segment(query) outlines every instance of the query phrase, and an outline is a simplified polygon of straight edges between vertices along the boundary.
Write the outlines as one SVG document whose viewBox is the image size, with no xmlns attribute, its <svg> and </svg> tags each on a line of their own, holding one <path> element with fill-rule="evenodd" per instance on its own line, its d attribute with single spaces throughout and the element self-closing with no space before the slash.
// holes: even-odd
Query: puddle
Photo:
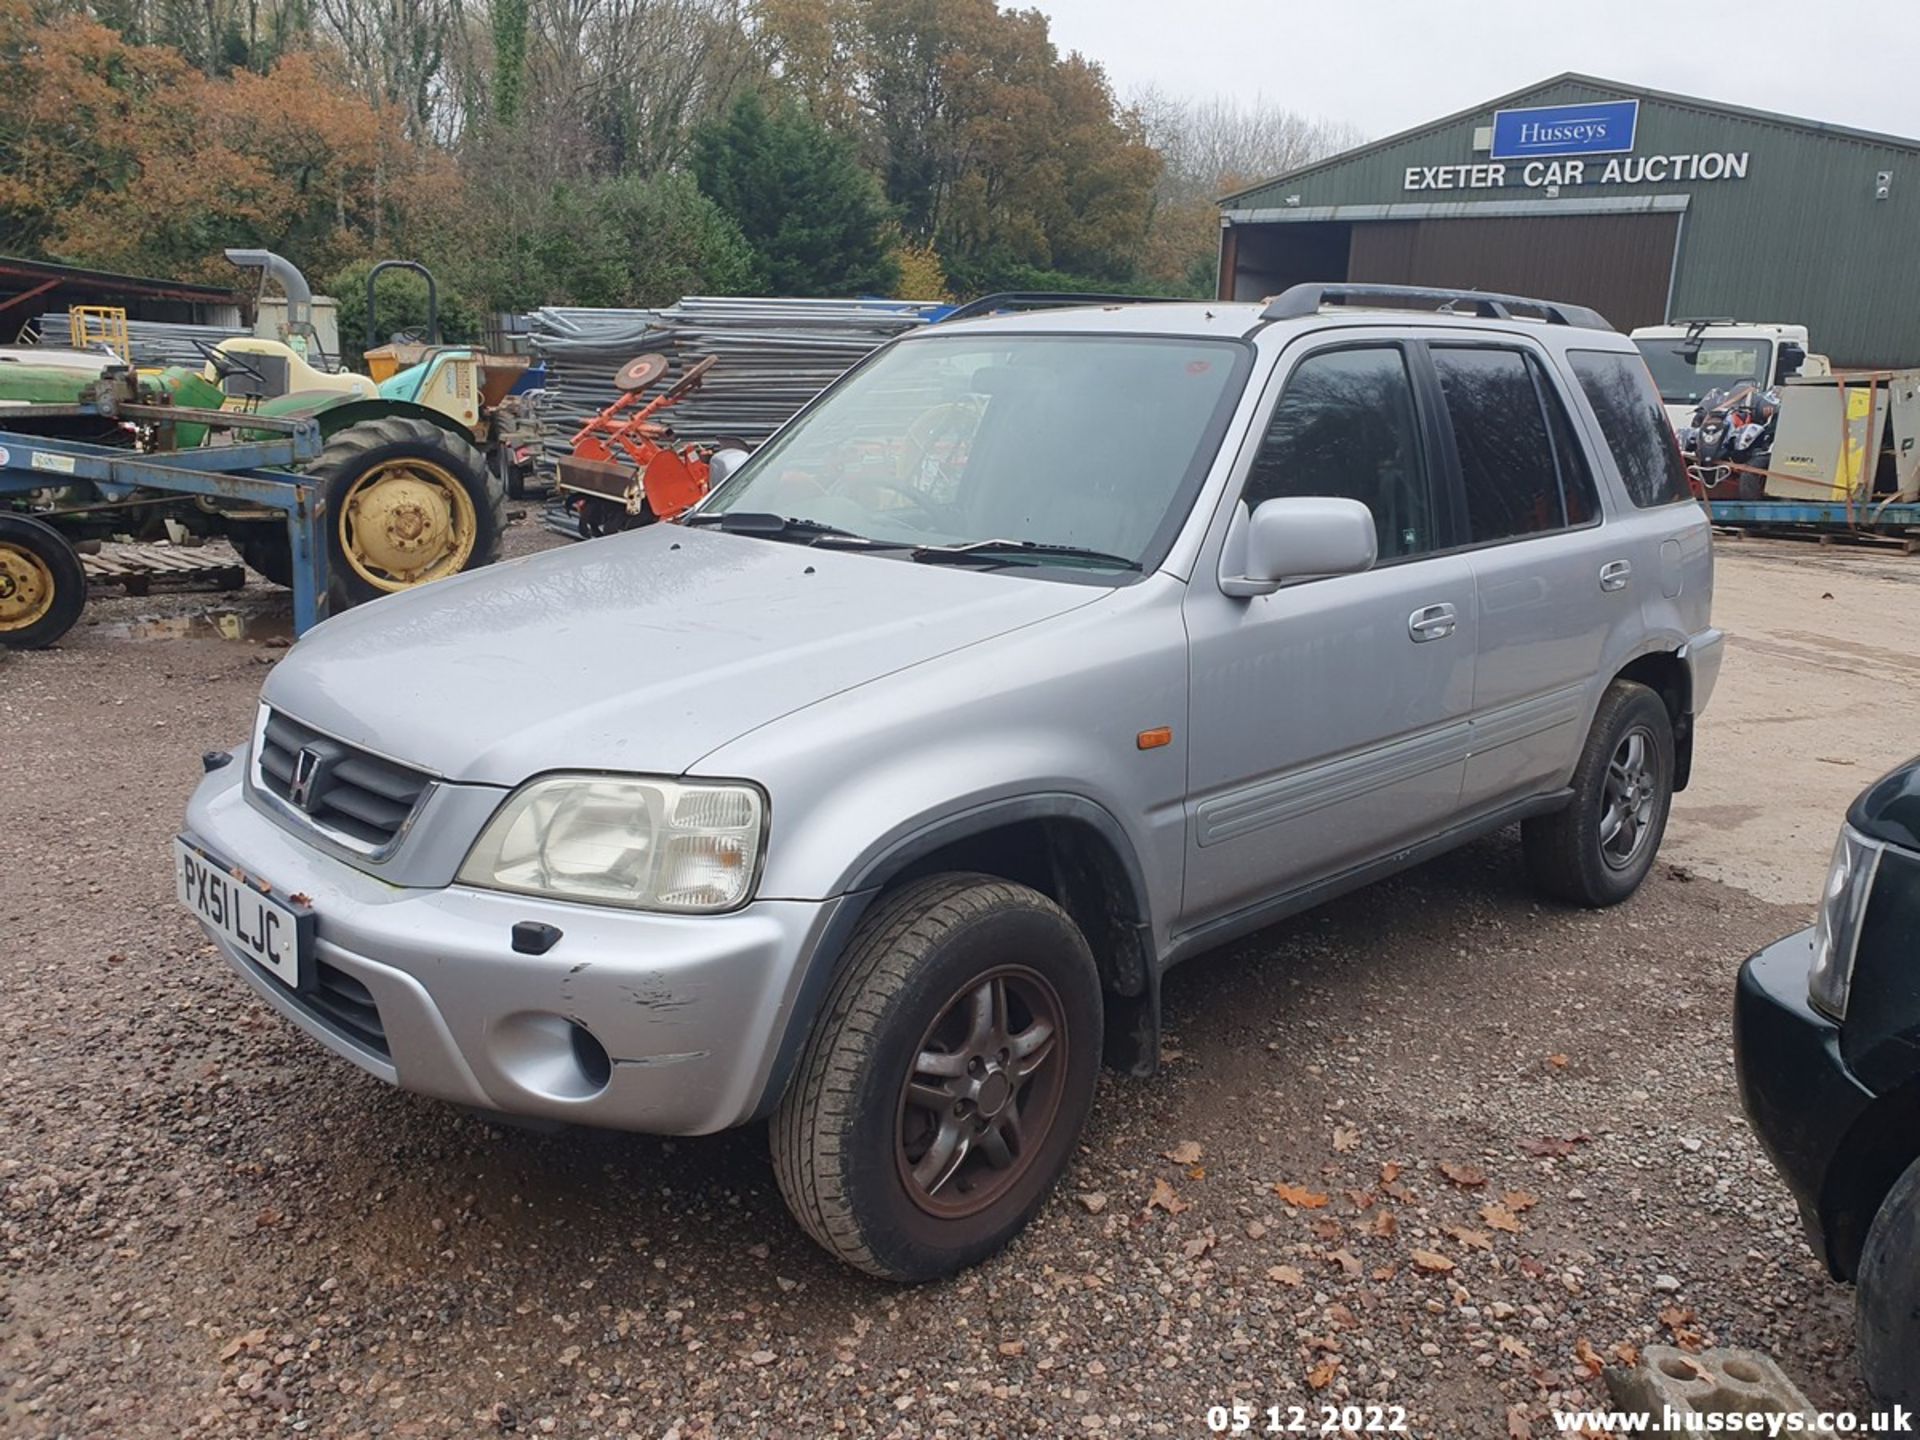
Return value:
<svg viewBox="0 0 1920 1440">
<path fill-rule="evenodd" d="M 293 639 L 291 615 L 281 612 L 249 612 L 235 609 L 182 615 L 137 617 L 133 619 L 94 622 L 89 627 L 95 634 L 110 638 L 143 641 L 186 639 L 214 639 L 288 644 Z"/>
</svg>

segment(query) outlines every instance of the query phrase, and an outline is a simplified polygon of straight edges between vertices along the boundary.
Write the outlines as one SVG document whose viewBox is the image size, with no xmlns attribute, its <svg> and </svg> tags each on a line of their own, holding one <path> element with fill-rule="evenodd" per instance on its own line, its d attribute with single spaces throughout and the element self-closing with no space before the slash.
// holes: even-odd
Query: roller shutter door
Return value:
<svg viewBox="0 0 1920 1440">
<path fill-rule="evenodd" d="M 1369 222 L 1353 224 L 1348 279 L 1355 281 L 1482 289 L 1573 302 L 1594 307 L 1620 330 L 1663 322 L 1679 226 L 1677 212 L 1649 214 L 1459 218 Z"/>
</svg>

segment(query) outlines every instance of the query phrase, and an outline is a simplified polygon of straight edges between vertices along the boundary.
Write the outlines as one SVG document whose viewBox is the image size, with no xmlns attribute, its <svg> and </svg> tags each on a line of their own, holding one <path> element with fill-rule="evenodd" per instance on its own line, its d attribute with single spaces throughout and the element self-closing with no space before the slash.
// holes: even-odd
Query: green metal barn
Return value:
<svg viewBox="0 0 1920 1440">
<path fill-rule="evenodd" d="M 1221 298 L 1255 299 L 1303 281 L 1358 281 L 1476 288 L 1552 298 L 1592 305 L 1621 329 L 1685 318 L 1718 317 L 1807 324 L 1813 346 L 1841 366 L 1920 366 L 1920 142 L 1711 102 L 1569 73 L 1267 181 L 1222 199 Z"/>
</svg>

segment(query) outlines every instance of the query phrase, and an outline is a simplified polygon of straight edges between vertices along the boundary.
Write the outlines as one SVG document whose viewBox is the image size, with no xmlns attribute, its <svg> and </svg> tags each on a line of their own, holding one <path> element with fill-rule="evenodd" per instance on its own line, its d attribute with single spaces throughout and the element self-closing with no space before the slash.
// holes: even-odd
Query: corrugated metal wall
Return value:
<svg viewBox="0 0 1920 1440">
<path fill-rule="evenodd" d="M 1592 306 L 1621 330 L 1663 321 L 1678 221 L 1676 213 L 1561 217 L 1514 217 L 1376 222 L 1353 225 L 1348 280 L 1476 289 L 1545 297 Z"/>
<path fill-rule="evenodd" d="M 1747 179 L 1677 183 L 1562 186 L 1561 203 L 1653 195 L 1688 196 L 1672 307 L 1676 316 L 1721 315 L 1809 324 L 1814 345 L 1844 365 L 1920 365 L 1920 144 L 1891 141 L 1584 80 L 1562 78 L 1497 102 L 1509 106 L 1641 97 L 1635 156 L 1748 152 Z M 1543 190 L 1514 183 L 1501 189 L 1407 191 L 1403 179 L 1409 165 L 1471 164 L 1473 129 L 1491 123 L 1495 101 L 1483 109 L 1361 150 L 1228 200 L 1228 212 L 1296 206 L 1304 213 L 1345 206 L 1444 202 L 1468 214 L 1476 203 L 1521 200 L 1555 203 Z M 1874 199 L 1876 174 L 1892 171 L 1890 198 Z M 1593 224 L 1598 216 L 1568 216 L 1568 224 Z M 1369 224 L 1354 216 L 1356 236 Z"/>
</svg>

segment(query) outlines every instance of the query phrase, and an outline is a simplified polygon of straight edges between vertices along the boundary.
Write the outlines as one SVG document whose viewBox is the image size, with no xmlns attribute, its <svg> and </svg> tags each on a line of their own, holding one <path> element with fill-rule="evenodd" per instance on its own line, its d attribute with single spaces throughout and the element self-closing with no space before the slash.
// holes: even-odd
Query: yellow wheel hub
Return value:
<svg viewBox="0 0 1920 1440">
<path fill-rule="evenodd" d="M 345 494 L 338 519 L 343 551 L 348 564 L 366 582 L 383 591 L 396 591 L 459 572 L 473 555 L 477 536 L 477 513 L 470 496 L 451 472 L 429 461 L 407 458 L 381 462 L 359 477 Z"/>
<path fill-rule="evenodd" d="M 0 540 L 0 633 L 23 630 L 38 622 L 51 611 L 55 597 L 55 581 L 51 570 L 40 556 L 22 546 Z"/>
</svg>

